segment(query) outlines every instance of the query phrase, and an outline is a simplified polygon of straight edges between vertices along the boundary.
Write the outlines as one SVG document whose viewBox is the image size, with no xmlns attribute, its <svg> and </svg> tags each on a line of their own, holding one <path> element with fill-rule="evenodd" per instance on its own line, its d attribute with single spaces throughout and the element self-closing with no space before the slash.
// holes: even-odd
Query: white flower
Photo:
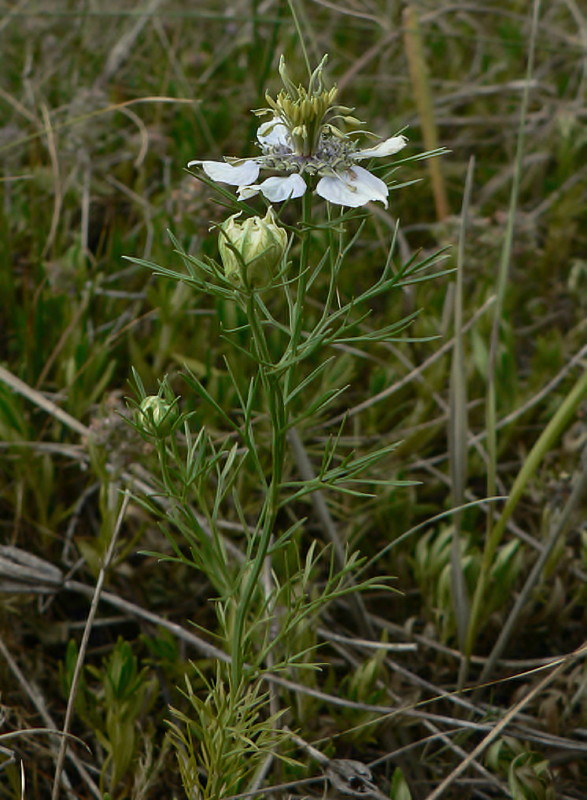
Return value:
<svg viewBox="0 0 587 800">
<path fill-rule="evenodd" d="M 259 116 L 270 116 L 270 120 L 259 127 L 256 135 L 263 155 L 248 160 L 230 159 L 221 162 L 200 160 L 189 161 L 188 168 L 198 164 L 212 180 L 238 187 L 239 199 L 246 199 L 260 193 L 272 203 L 302 196 L 306 192 L 308 179 L 318 195 L 332 203 L 343 206 L 358 207 L 372 201 L 380 201 L 387 207 L 388 188 L 384 182 L 356 163 L 362 160 L 393 155 L 406 145 L 407 139 L 402 135 L 391 137 L 372 147 L 359 149 L 354 138 L 343 131 L 349 128 L 355 131 L 362 123 L 351 115 L 352 109 L 336 104 L 337 87 L 326 89 L 323 78 L 326 55 L 310 77 L 308 88 L 295 85 L 289 76 L 282 56 L 279 70 L 284 86 L 275 99 L 266 94 L 268 107 L 254 111 Z M 280 173 L 257 183 L 262 168 Z"/>
<path fill-rule="evenodd" d="M 360 207 L 371 201 L 380 201 L 387 207 L 388 188 L 384 182 L 356 163 L 364 159 L 384 157 L 396 153 L 406 145 L 407 139 L 402 135 L 391 137 L 372 147 L 357 150 L 353 141 L 349 137 L 332 134 L 327 128 L 322 134 L 315 152 L 307 156 L 296 154 L 288 128 L 277 116 L 269 122 L 263 123 L 258 130 L 257 136 L 263 155 L 251 159 L 234 163 L 200 160 L 189 161 L 188 168 L 199 164 L 208 177 L 217 182 L 238 186 L 239 200 L 247 199 L 259 193 L 271 202 L 278 202 L 302 196 L 308 187 L 303 175 L 318 175 L 319 179 L 315 187 L 316 194 L 334 204 L 351 207 Z M 274 176 L 257 183 L 258 176 L 263 167 L 288 173 L 284 177 Z"/>
</svg>

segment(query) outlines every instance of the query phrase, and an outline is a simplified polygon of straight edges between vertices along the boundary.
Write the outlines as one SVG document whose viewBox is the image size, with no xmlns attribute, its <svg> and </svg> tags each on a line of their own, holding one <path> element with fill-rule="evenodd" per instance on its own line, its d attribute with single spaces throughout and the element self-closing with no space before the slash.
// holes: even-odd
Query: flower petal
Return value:
<svg viewBox="0 0 587 800">
<path fill-rule="evenodd" d="M 362 167 L 356 166 L 335 176 L 321 178 L 316 187 L 316 193 L 330 202 L 339 205 L 353 207 L 359 207 L 371 201 L 381 201 L 387 209 L 388 188 L 384 182 Z"/>
<path fill-rule="evenodd" d="M 257 134 L 257 138 L 262 147 L 270 146 L 271 147 L 283 147 L 291 151 L 291 140 L 288 129 L 285 124 L 280 121 L 278 117 L 274 117 L 272 120 L 264 123 L 258 128 Z"/>
<path fill-rule="evenodd" d="M 245 186 L 240 186 L 237 190 L 238 200 L 246 200 L 258 194 L 260 190 L 260 185 L 256 184 Z"/>
<path fill-rule="evenodd" d="M 303 178 L 299 174 L 295 173 L 285 177 L 272 177 L 268 178 L 259 184 L 259 188 L 263 195 L 271 202 L 281 202 L 287 199 L 296 198 L 302 196 L 305 192 L 307 187 Z"/>
<path fill-rule="evenodd" d="M 204 171 L 211 179 L 215 181 L 232 185 L 241 186 L 254 183 L 258 176 L 259 172 L 259 165 L 254 161 L 248 160 L 241 164 L 234 166 L 225 162 L 209 161 L 190 161 L 187 166 L 189 168 L 194 165 L 201 165 Z"/>
<path fill-rule="evenodd" d="M 372 157 L 382 157 L 391 155 L 402 149 L 406 145 L 408 140 L 405 136 L 401 135 L 389 138 L 372 147 L 357 151 L 353 154 L 352 158 L 359 160 Z"/>
</svg>

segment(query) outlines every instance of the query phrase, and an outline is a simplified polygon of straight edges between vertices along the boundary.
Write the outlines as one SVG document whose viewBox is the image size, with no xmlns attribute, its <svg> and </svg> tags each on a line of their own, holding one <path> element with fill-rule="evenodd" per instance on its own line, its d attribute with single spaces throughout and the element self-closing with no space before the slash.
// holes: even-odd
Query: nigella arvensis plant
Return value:
<svg viewBox="0 0 587 800">
<path fill-rule="evenodd" d="M 286 749 L 280 743 L 291 734 L 279 722 L 282 698 L 278 690 L 266 693 L 267 673 L 297 675 L 301 665 L 310 667 L 318 615 L 330 602 L 345 603 L 359 632 L 372 626 L 354 592 L 385 587 L 389 577 L 363 577 L 360 555 L 347 550 L 325 499 L 316 523 L 307 524 L 306 500 L 320 492 L 327 498 L 345 495 L 345 508 L 371 508 L 374 497 L 372 488 L 384 482 L 380 476 L 396 470 L 393 442 L 358 453 L 339 429 L 328 439 L 320 430 L 345 416 L 340 367 L 334 348 L 344 348 L 350 359 L 380 343 L 396 342 L 416 314 L 391 318 L 378 328 L 370 315 L 375 300 L 423 280 L 423 271 L 437 262 L 438 256 L 412 257 L 403 265 L 395 253 L 396 233 L 388 250 L 368 242 L 370 228 L 362 211 L 339 213 L 331 207 L 314 210 L 316 196 L 335 206 L 357 208 L 376 200 L 387 206 L 389 190 L 385 182 L 360 165 L 361 161 L 393 155 L 406 146 L 401 133 L 383 141 L 364 131 L 350 109 L 336 103 L 337 89 L 324 87 L 325 58 L 310 75 L 307 89 L 293 84 L 281 59 L 282 90 L 255 113 L 262 118 L 257 137 L 261 152 L 256 158 L 193 161 L 210 180 L 238 187 L 238 197 L 245 200 L 258 194 L 269 203 L 263 217 L 242 206 L 217 226 L 218 259 L 198 250 L 186 252 L 179 238 L 170 236 L 183 268 L 178 270 L 140 259 L 130 259 L 215 300 L 221 342 L 200 334 L 189 359 L 205 366 L 203 379 L 191 371 L 183 377 L 194 396 L 176 397 L 164 379 L 157 395 L 148 395 L 135 374 L 138 399 L 135 426 L 157 451 L 164 503 L 148 504 L 161 518 L 174 553 L 160 556 L 206 575 L 217 617 L 208 637 L 216 642 L 214 665 L 194 667 L 198 687 L 182 684 L 187 710 L 175 711 L 171 731 L 187 796 L 213 800 L 240 794 L 257 781 L 261 767 Z M 281 219 L 270 204 L 301 198 Z M 355 527 L 341 518 L 340 532 L 344 538 Z M 217 357 L 223 360 L 218 376 L 209 381 Z M 386 478 L 385 491 L 401 482 Z M 313 444 L 307 454 L 305 437 Z"/>
<path fill-rule="evenodd" d="M 189 161 L 188 168 L 200 164 L 207 176 L 217 182 L 237 186 L 239 199 L 244 200 L 260 193 L 272 203 L 302 196 L 310 184 L 318 195 L 336 205 L 352 207 L 362 206 L 371 201 L 380 201 L 387 207 L 388 187 L 382 180 L 357 163 L 363 160 L 394 155 L 406 145 L 407 139 L 402 135 L 393 136 L 370 147 L 359 148 L 357 136 L 374 135 L 357 129 L 362 123 L 351 115 L 352 109 L 336 104 L 337 87 L 325 89 L 323 74 L 326 55 L 311 76 L 308 89 L 295 85 L 288 76 L 283 56 L 280 61 L 279 71 L 285 88 L 274 99 L 266 95 L 268 107 L 254 111 L 259 116 L 271 116 L 269 120 L 260 125 L 256 136 L 263 154 L 250 159 L 227 158 L 222 162 L 203 160 Z M 260 183 L 256 182 L 262 169 L 282 173 L 267 178 Z"/>
</svg>

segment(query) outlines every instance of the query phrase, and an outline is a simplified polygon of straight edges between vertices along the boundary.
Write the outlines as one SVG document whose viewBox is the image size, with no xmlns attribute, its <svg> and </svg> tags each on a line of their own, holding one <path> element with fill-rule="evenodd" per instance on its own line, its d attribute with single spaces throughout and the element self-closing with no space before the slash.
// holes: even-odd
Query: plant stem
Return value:
<svg viewBox="0 0 587 800">
<path fill-rule="evenodd" d="M 285 458 L 289 411 L 286 407 L 285 401 L 297 364 L 291 363 L 282 373 L 275 370 L 261 321 L 261 312 L 255 293 L 251 292 L 246 299 L 246 310 L 262 384 L 267 401 L 271 431 L 271 476 L 259 518 L 258 547 L 252 559 L 250 571 L 246 577 L 242 594 L 237 606 L 232 646 L 232 678 L 234 687 L 240 686 L 245 660 L 245 624 L 254 594 L 258 586 L 265 559 L 268 553 L 279 507 L 279 496 Z M 291 333 L 284 353 L 285 357 L 294 355 L 301 339 L 310 247 L 311 194 L 307 193 L 303 196 L 301 246 L 296 298 L 292 308 Z"/>
<path fill-rule="evenodd" d="M 311 222 L 311 194 L 307 191 L 302 197 L 302 206 L 301 245 L 296 296 L 291 313 L 290 323 L 291 331 L 290 339 L 283 358 L 294 357 L 302 335 L 305 299 L 308 273 L 311 234 L 310 230 Z M 283 378 L 284 396 L 288 396 L 290 389 L 290 385 L 294 377 L 294 366 L 287 368 Z"/>
<path fill-rule="evenodd" d="M 236 612 L 233 640 L 231 668 L 234 688 L 241 685 L 245 658 L 244 635 L 245 623 L 254 593 L 258 585 L 264 562 L 268 552 L 279 506 L 279 490 L 282 478 L 285 453 L 286 416 L 282 388 L 279 378 L 275 374 L 269 361 L 269 353 L 264 333 L 259 321 L 258 310 L 254 294 L 250 294 L 247 300 L 247 314 L 251 329 L 264 391 L 267 399 L 271 429 L 271 477 L 259 518 L 260 532 L 258 536 L 258 546 L 251 563 L 251 569 L 246 577 L 242 594 Z"/>
</svg>

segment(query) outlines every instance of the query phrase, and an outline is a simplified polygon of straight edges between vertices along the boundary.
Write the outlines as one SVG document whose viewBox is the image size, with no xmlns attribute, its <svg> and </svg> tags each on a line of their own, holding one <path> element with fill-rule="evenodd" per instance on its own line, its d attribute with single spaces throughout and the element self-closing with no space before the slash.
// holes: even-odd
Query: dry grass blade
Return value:
<svg viewBox="0 0 587 800">
<path fill-rule="evenodd" d="M 529 101 L 529 82 L 534 73 L 535 54 L 540 6 L 540 0 L 533 0 L 532 11 L 532 23 L 526 72 L 526 86 L 523 94 L 516 146 L 516 153 L 506 228 L 501 249 L 494 314 L 489 349 L 487 369 L 486 423 L 488 452 L 487 487 L 487 495 L 495 495 L 497 476 L 497 461 L 496 410 L 497 404 L 496 365 L 504 307 L 505 296 L 510 268 L 514 237 L 514 229 L 518 205 L 525 143 L 525 130 Z M 471 656 L 478 631 L 481 607 L 484 601 L 489 572 L 492 566 L 496 547 L 499 540 L 493 524 L 493 509 L 490 509 L 487 519 L 487 532 L 480 575 L 473 598 L 465 646 L 465 655 L 467 659 Z"/>
<path fill-rule="evenodd" d="M 421 126 L 424 145 L 427 150 L 436 150 L 439 145 L 439 138 L 434 113 L 428 68 L 425 59 L 421 32 L 416 10 L 409 2 L 405 7 L 403 13 L 405 47 L 410 75 Z M 428 166 L 435 202 L 437 219 L 441 221 L 449 215 L 449 209 L 447 195 L 441 166 L 438 159 L 433 159 L 428 162 Z"/>
<path fill-rule="evenodd" d="M 108 82 L 120 69 L 122 65 L 131 55 L 133 47 L 150 18 L 159 8 L 162 4 L 162 0 L 148 0 L 143 9 L 137 11 L 138 18 L 130 28 L 121 36 L 112 49 L 109 55 L 101 75 L 96 83 L 97 86 L 102 86 Z"/>
<path fill-rule="evenodd" d="M 354 406 L 344 413 L 330 419 L 321 427 L 330 427 L 340 423 L 343 419 L 352 417 L 372 407 L 378 403 L 390 397 L 412 381 L 425 370 L 437 363 L 439 359 L 454 348 L 455 340 L 453 336 L 436 350 L 432 355 L 425 359 L 416 367 L 398 381 L 382 390 L 369 399 Z M 495 297 L 490 297 L 485 302 L 471 317 L 463 326 L 462 333 L 466 332 L 472 328 L 485 313 L 495 303 Z"/>
<path fill-rule="evenodd" d="M 32 388 L 4 367 L 0 365 L 0 379 L 14 390 L 53 416 L 69 428 L 75 431 L 82 436 L 88 436 L 90 432 L 89 428 L 81 423 L 76 419 L 49 400 L 40 392 Z"/>
<path fill-rule="evenodd" d="M 53 734 L 59 737 L 66 736 L 57 727 L 53 719 L 47 709 L 46 704 L 38 688 L 30 683 L 25 676 L 2 639 L 0 637 L 0 651 L 7 662 L 11 671 L 36 709 L 46 727 L 37 731 L 41 733 Z M 88 789 L 98 800 L 101 796 L 99 789 L 85 767 L 76 754 L 68 749 L 67 755 Z M 73 792 L 71 779 L 67 773 L 63 772 L 62 779 L 69 796 L 73 798 L 77 797 Z M 30 730 L 24 730 L 1 735 L 0 740 L 4 737 L 24 735 L 28 734 Z M 57 747 L 52 743 L 50 748 L 54 749 L 56 758 L 58 752 Z M 24 763 L 21 768 L 24 772 Z"/>
<path fill-rule="evenodd" d="M 441 783 L 424 800 L 438 800 L 455 782 L 471 764 L 475 760 L 485 752 L 491 743 L 495 741 L 532 700 L 542 693 L 566 668 L 587 654 L 587 642 L 570 654 L 561 659 L 556 667 L 540 681 L 517 703 L 510 709 L 491 731 Z"/>
<path fill-rule="evenodd" d="M 324 495 L 320 490 L 311 494 L 312 505 L 326 536 L 333 546 L 336 560 L 339 569 L 343 568 L 346 558 L 345 550 L 336 526 L 329 511 Z M 297 467 L 303 480 L 308 481 L 314 481 L 316 476 L 304 445 L 296 428 L 292 427 L 288 434 L 289 440 Z M 354 593 L 349 599 L 351 609 L 359 628 L 369 636 L 373 636 L 373 630 L 360 595 Z"/>
<path fill-rule="evenodd" d="M 71 686 L 62 731 L 64 735 L 61 741 L 56 761 L 55 774 L 53 783 L 52 800 L 58 800 L 62 779 L 62 772 L 67 750 L 67 737 L 69 733 L 74 711 L 74 706 L 79 682 L 85 658 L 90 636 L 96 615 L 104 582 L 118 543 L 118 539 L 125 516 L 130 497 L 127 491 L 122 501 L 115 527 L 112 533 L 110 544 L 105 554 L 94 592 L 90 609 L 87 618 L 71 682 Z"/>
<path fill-rule="evenodd" d="M 543 544 L 543 548 L 524 584 L 491 651 L 483 668 L 480 679 L 482 683 L 489 679 L 497 662 L 511 637 L 528 601 L 553 550 L 562 537 L 567 533 L 573 517 L 581 506 L 587 493 L 587 448 L 583 449 L 580 461 L 580 468 L 575 478 L 573 489 L 566 503 L 559 516 L 553 522 L 548 536 Z"/>
<path fill-rule="evenodd" d="M 467 407 L 467 385 L 463 333 L 464 274 L 465 266 L 465 248 L 474 172 L 474 158 L 469 163 L 461 213 L 461 222 L 457 255 L 457 268 L 454 295 L 454 348 L 452 360 L 450 395 L 449 452 L 453 504 L 457 507 L 464 503 L 467 475 L 467 432 L 468 428 Z M 462 513 L 456 512 L 453 518 L 454 527 L 451 550 L 451 569 L 452 599 L 461 649 L 464 647 L 469 619 L 469 602 L 462 563 L 461 529 L 462 525 Z M 459 686 L 464 685 L 464 671 L 459 679 Z"/>
</svg>

